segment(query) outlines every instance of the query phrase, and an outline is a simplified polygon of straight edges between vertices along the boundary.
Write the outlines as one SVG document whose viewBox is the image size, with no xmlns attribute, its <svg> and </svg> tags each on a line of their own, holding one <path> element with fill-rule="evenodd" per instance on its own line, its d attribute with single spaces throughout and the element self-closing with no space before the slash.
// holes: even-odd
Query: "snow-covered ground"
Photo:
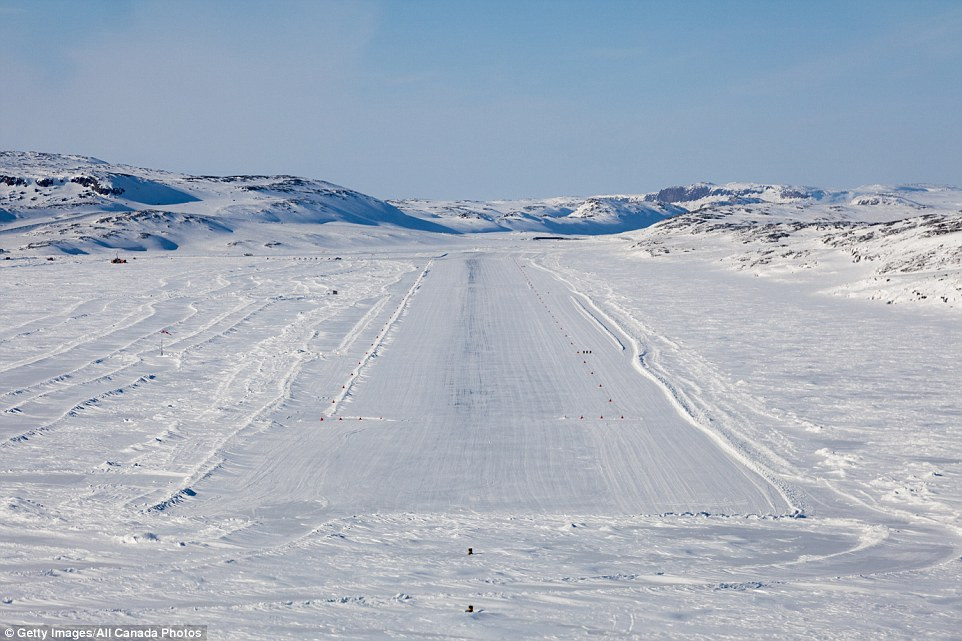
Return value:
<svg viewBox="0 0 962 641">
<path fill-rule="evenodd" d="M 0 624 L 205 624 L 216 639 L 958 638 L 962 623 L 962 345 L 962 190 L 928 185 L 872 186 L 846 191 L 745 183 L 672 187 L 651 194 L 511 201 L 383 201 L 329 183 L 288 176 L 192 176 L 109 164 L 86 157 L 0 151 Z"/>
<path fill-rule="evenodd" d="M 962 344 L 957 306 L 902 305 L 836 295 L 848 280 L 836 270 L 742 269 L 728 231 L 667 237 L 657 230 L 559 243 L 503 233 L 385 242 L 363 248 L 243 257 L 149 251 L 117 266 L 100 256 L 20 257 L 0 264 L 0 438 L 0 618 L 5 623 L 207 623 L 212 638 L 450 638 L 483 639 L 548 638 L 957 638 L 962 621 L 962 437 Z"/>
</svg>

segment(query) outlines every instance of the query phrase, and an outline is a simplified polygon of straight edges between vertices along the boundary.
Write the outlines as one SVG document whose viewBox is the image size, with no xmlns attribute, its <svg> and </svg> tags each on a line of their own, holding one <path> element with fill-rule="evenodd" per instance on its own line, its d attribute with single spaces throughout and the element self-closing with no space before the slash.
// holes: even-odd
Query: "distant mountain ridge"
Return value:
<svg viewBox="0 0 962 641">
<path fill-rule="evenodd" d="M 695 223 L 691 216 L 729 215 L 736 211 L 751 211 L 758 224 L 777 218 L 817 221 L 861 220 L 875 222 L 905 218 L 923 210 L 938 211 L 950 207 L 959 190 L 922 185 L 894 187 L 870 186 L 855 190 L 830 192 L 818 188 L 748 183 L 706 183 L 669 187 L 647 194 L 486 201 L 409 199 L 384 201 L 329 182 L 286 175 L 197 176 L 109 163 L 96 158 L 35 152 L 0 151 L 0 251 L 79 254 L 106 251 L 172 250 L 188 246 L 207 251 L 273 251 L 368 242 L 378 238 L 424 239 L 427 234 L 515 232 L 587 236 L 637 231 L 679 218 L 676 228 Z"/>
<path fill-rule="evenodd" d="M 645 196 L 646 201 L 692 204 L 697 203 L 699 207 L 709 203 L 744 204 L 767 202 L 780 202 L 822 200 L 827 195 L 824 191 L 816 188 L 746 183 L 731 183 L 724 185 L 716 185 L 712 183 L 697 183 L 692 185 L 669 187 Z"/>
<path fill-rule="evenodd" d="M 464 200 L 446 201 L 410 199 L 388 201 L 413 216 L 435 221 L 464 233 L 479 232 L 527 231 L 560 234 L 596 235 L 617 233 L 644 228 L 676 215 L 686 213 L 687 209 L 668 203 L 647 201 L 644 195 L 615 195 L 584 198 L 567 197 L 500 201 L 474 201 Z"/>
</svg>

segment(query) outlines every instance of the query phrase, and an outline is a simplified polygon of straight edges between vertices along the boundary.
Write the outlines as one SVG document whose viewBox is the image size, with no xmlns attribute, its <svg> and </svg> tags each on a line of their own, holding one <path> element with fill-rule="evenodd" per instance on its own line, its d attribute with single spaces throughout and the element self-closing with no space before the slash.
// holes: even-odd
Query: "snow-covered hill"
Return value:
<svg viewBox="0 0 962 641">
<path fill-rule="evenodd" d="M 750 202 L 739 195 L 726 201 L 707 202 L 718 195 L 706 194 L 697 187 L 673 195 L 699 205 L 689 212 L 632 235 L 640 255 L 654 258 L 680 252 L 708 255 L 723 263 L 765 277 L 798 279 L 807 273 L 821 281 L 830 293 L 875 299 L 894 304 L 911 300 L 953 307 L 962 306 L 962 189 L 927 185 L 888 187 L 875 185 L 846 192 L 790 189 L 798 198 L 784 198 L 787 189 L 767 187 L 758 195 L 773 194 L 777 196 Z"/>
<path fill-rule="evenodd" d="M 325 234 L 316 227 L 329 223 L 343 223 L 395 232 L 452 232 L 442 225 L 410 216 L 384 201 L 326 182 L 289 176 L 195 176 L 110 164 L 90 157 L 24 152 L 0 152 L 0 249 L 48 253 L 86 253 L 102 250 L 176 249 L 184 245 L 253 249 L 265 246 L 283 246 L 305 240 L 323 244 Z M 261 226 L 257 223 L 282 223 L 286 225 Z"/>
<path fill-rule="evenodd" d="M 524 231 L 545 233 L 595 235 L 616 233 L 640 229 L 687 211 L 686 208 L 670 203 L 654 201 L 644 195 L 610 195 L 585 198 L 568 197 L 495 201 L 468 201 L 399 200 L 390 202 L 410 215 L 437 222 L 466 233 L 471 232 Z"/>
</svg>

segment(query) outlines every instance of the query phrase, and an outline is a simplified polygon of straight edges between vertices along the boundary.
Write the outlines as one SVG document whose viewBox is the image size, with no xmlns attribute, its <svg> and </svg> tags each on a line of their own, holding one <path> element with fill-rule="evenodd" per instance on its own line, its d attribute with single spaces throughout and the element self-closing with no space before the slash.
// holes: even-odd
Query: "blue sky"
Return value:
<svg viewBox="0 0 962 641">
<path fill-rule="evenodd" d="M 699 180 L 775 182 L 837 188 L 872 183 L 932 182 L 962 185 L 962 3 L 952 1 L 740 2 L 386 1 L 355 2 L 33 1 L 0 0 L 0 148 L 86 154 L 117 162 L 196 173 L 290 173 L 329 180 L 381 197 L 486 198 L 643 192 Z"/>
</svg>

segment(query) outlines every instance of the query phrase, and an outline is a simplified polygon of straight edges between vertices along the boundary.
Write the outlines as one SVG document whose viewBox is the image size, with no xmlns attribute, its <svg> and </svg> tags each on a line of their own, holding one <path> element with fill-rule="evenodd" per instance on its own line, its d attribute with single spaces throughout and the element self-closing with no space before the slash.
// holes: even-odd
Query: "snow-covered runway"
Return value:
<svg viewBox="0 0 962 641">
<path fill-rule="evenodd" d="M 457 253 L 432 262 L 395 323 L 371 322 L 359 339 L 369 360 L 360 359 L 342 381 L 304 372 L 292 385 L 296 404 L 280 406 L 275 413 L 286 429 L 265 431 L 245 442 L 212 477 L 194 487 L 201 499 L 183 505 L 208 502 L 220 512 L 261 492 L 323 502 L 331 513 L 500 511 L 512 513 L 641 514 L 684 512 L 783 514 L 789 507 L 762 478 L 733 460 L 679 415 L 658 388 L 631 368 L 630 355 L 588 318 L 565 285 L 542 271 L 523 266 L 513 256 L 495 253 Z M 327 411 L 348 385 L 351 393 L 328 415 Z"/>
</svg>

